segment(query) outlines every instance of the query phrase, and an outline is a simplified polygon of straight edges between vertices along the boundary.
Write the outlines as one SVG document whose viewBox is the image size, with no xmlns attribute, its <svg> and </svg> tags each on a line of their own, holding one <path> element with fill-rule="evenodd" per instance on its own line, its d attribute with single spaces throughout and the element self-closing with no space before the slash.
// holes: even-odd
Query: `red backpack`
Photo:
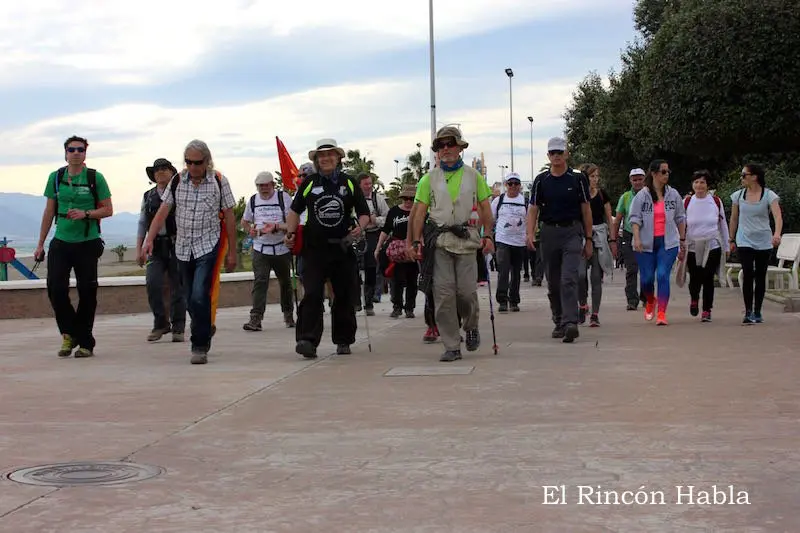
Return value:
<svg viewBox="0 0 800 533">
<path fill-rule="evenodd" d="M 714 193 L 713 198 L 715 203 L 719 211 L 720 218 L 722 218 L 722 209 L 723 209 L 720 198 L 715 194 Z M 691 199 L 692 199 L 693 195 L 689 195 L 691 196 L 687 196 L 684 200 L 684 209 L 686 210 L 687 209 Z"/>
</svg>

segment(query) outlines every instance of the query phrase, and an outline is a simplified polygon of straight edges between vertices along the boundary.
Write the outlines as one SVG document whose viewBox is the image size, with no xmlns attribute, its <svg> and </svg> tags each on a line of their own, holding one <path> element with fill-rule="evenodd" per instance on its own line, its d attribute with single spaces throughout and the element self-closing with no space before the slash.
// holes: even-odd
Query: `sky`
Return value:
<svg viewBox="0 0 800 533">
<path fill-rule="evenodd" d="M 74 134 L 88 138 L 87 164 L 106 175 L 116 211 L 138 211 L 142 193 L 150 187 L 144 168 L 163 156 L 182 169 L 184 147 L 194 138 L 208 142 L 216 167 L 229 178 L 235 197 L 253 195 L 255 175 L 261 170 L 279 171 L 275 136 L 284 142 L 297 166 L 306 161 L 318 138 L 334 138 L 345 150 L 356 149 L 375 162 L 375 171 L 387 187 L 419 142 L 427 161 L 431 135 L 431 112 L 428 1 L 320 0 L 210 0 L 194 4 L 173 0 L 122 2 L 41 0 L 8 4 L 0 21 L 0 141 L 0 191 L 41 195 L 49 173 L 63 164 L 63 140 Z M 436 125 L 458 124 L 470 145 L 463 155 L 467 164 L 483 152 L 490 184 L 501 179 L 501 165 L 511 166 L 511 133 L 513 125 L 514 169 L 526 180 L 546 162 L 546 139 L 564 133 L 563 114 L 579 81 L 592 70 L 603 76 L 619 68 L 619 53 L 635 36 L 631 0 L 434 0 Z M 504 69 L 513 68 L 511 83 Z"/>
</svg>

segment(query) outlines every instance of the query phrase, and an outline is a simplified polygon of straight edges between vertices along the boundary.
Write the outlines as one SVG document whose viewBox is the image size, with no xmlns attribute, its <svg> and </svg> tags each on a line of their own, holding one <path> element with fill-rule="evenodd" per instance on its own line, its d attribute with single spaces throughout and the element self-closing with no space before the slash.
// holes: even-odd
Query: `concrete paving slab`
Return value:
<svg viewBox="0 0 800 533">
<path fill-rule="evenodd" d="M 189 366 L 187 345 L 144 342 L 151 321 L 148 316 L 97 317 L 98 356 L 90 360 L 57 360 L 55 326 L 47 321 L 0 322 L 0 469 L 6 474 L 16 468 L 77 460 L 130 461 L 164 467 L 163 475 L 133 484 L 102 487 L 37 488 L 0 479 L 0 531 L 303 532 L 307 531 L 366 532 L 800 531 L 800 436 L 796 316 L 765 308 L 766 324 L 742 328 L 739 292 L 720 290 L 712 324 L 688 316 L 685 293 L 675 288 L 669 326 L 661 328 L 626 310 L 619 282 L 606 285 L 600 328 L 581 327 L 581 337 L 571 346 L 552 339 L 545 288 L 525 288 L 521 313 L 495 315 L 500 354 L 492 355 L 486 289 L 482 289 L 481 348 L 449 368 L 475 367 L 468 375 L 384 377 L 391 369 L 448 366 L 438 362 L 442 344 L 424 345 L 422 319 L 389 319 L 390 304 L 379 304 L 369 322 L 373 351 L 368 353 L 362 326 L 353 354 L 304 361 L 293 353 L 293 331 L 276 322 L 257 334 L 241 331 L 248 309 L 222 309 L 210 364 Z M 732 494 L 739 504 L 713 504 L 716 486 L 717 501 Z M 615 496 L 627 502 L 638 494 L 645 504 L 613 504 Z M 334 352 L 327 327 L 323 354 Z"/>
</svg>

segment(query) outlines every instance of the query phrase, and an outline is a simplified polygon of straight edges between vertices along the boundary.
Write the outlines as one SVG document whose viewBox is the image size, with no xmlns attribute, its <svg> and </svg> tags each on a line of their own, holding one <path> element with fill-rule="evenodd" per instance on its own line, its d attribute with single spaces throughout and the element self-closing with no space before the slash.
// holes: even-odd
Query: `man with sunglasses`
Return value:
<svg viewBox="0 0 800 533">
<path fill-rule="evenodd" d="M 62 344 L 58 357 L 69 357 L 77 346 L 74 357 L 83 358 L 94 356 L 95 340 L 92 333 L 97 303 L 97 293 L 98 261 L 104 250 L 100 229 L 100 219 L 112 216 L 113 210 L 109 188 L 103 174 L 85 165 L 88 142 L 84 138 L 73 136 L 64 142 L 64 155 L 67 165 L 50 174 L 44 194 L 47 200 L 43 215 L 39 240 L 34 256 L 38 262 L 44 259 L 44 243 L 52 225 L 56 222 L 56 232 L 50 243 L 47 260 L 47 291 L 62 338 Z M 70 273 L 74 270 L 79 301 L 77 308 L 73 307 L 69 296 Z"/>
<path fill-rule="evenodd" d="M 206 364 L 214 331 L 212 293 L 221 268 L 217 261 L 222 259 L 220 251 L 224 244 L 223 238 L 227 238 L 228 248 L 224 266 L 229 273 L 236 268 L 236 230 L 233 208 L 236 203 L 227 178 L 214 169 L 214 163 L 209 147 L 205 142 L 196 139 L 189 142 L 184 151 L 184 161 L 186 168 L 175 176 L 163 193 L 161 206 L 151 224 L 142 251 L 149 256 L 153 250 L 155 238 L 175 205 L 176 236 L 175 250 L 182 276 L 191 323 L 191 364 Z M 225 234 L 221 233 L 224 224 Z"/>
<path fill-rule="evenodd" d="M 636 311 L 640 301 L 644 304 L 644 294 L 640 291 L 638 283 L 638 266 L 633 248 L 633 235 L 630 220 L 630 208 L 633 198 L 640 191 L 644 188 L 645 178 L 645 171 L 640 168 L 633 168 L 628 175 L 631 185 L 631 189 L 622 194 L 616 206 L 616 215 L 611 233 L 611 238 L 616 238 L 619 234 L 620 225 L 622 224 L 622 234 L 620 250 L 626 270 L 626 282 L 625 289 L 628 311 Z"/>
<path fill-rule="evenodd" d="M 578 286 L 581 255 L 588 260 L 593 253 L 592 234 L 592 219 L 588 177 L 580 171 L 571 169 L 567 166 L 568 154 L 566 139 L 555 137 L 548 140 L 548 157 L 551 168 L 539 174 L 534 180 L 528 213 L 526 235 L 528 248 L 536 250 L 535 232 L 540 216 L 542 221 L 540 244 L 548 287 L 548 295 L 555 327 L 552 333 L 552 338 L 559 338 L 566 343 L 572 343 L 579 336 L 578 325 Z"/>
<path fill-rule="evenodd" d="M 476 250 L 482 249 L 485 254 L 494 252 L 493 219 L 489 202 L 491 191 L 484 178 L 474 169 L 464 164 L 460 153 L 470 145 L 462 138 L 461 130 L 452 126 L 446 126 L 437 131 L 431 147 L 439 155 L 439 165 L 421 178 L 418 186 L 407 239 L 407 247 L 410 259 L 422 260 L 421 289 L 426 292 L 432 283 L 435 309 L 435 318 L 445 349 L 439 361 L 448 362 L 462 359 L 458 316 L 462 316 L 467 351 L 476 351 L 480 345 L 479 324 L 479 311 L 476 282 L 477 276 Z M 470 225 L 470 216 L 475 203 L 484 234 L 481 238 L 478 227 Z M 426 213 L 429 221 L 424 222 Z"/>
<path fill-rule="evenodd" d="M 496 256 L 498 273 L 496 295 L 496 300 L 498 304 L 498 312 L 505 313 L 509 311 L 509 304 L 511 312 L 519 312 L 521 275 L 526 247 L 526 213 L 527 207 L 525 198 L 521 193 L 521 180 L 519 174 L 513 172 L 506 177 L 506 192 L 499 195 L 493 200 L 491 206 L 495 221 L 495 238 L 497 246 Z"/>
</svg>

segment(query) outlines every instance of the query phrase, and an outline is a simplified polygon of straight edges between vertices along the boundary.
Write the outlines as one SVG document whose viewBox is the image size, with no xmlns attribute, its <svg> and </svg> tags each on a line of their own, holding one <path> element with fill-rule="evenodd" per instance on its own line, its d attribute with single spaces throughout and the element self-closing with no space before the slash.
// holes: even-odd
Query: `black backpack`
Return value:
<svg viewBox="0 0 800 533">
<path fill-rule="evenodd" d="M 284 197 L 282 191 L 275 191 L 278 195 L 278 202 L 282 217 L 282 221 L 286 224 L 285 205 Z M 250 209 L 251 213 L 255 216 L 255 203 L 256 195 L 252 195 L 249 201 Z"/>
<path fill-rule="evenodd" d="M 93 197 L 95 209 L 98 209 L 100 204 L 96 185 L 96 169 L 91 168 L 87 168 L 87 184 L 70 184 L 74 187 L 88 187 Z M 66 173 L 67 167 L 65 166 L 58 169 L 54 181 L 55 205 L 55 223 L 58 224 L 58 218 L 66 216 L 58 214 L 58 191 L 61 183 L 68 183 L 63 179 Z M 89 230 L 91 226 L 92 222 L 96 223 L 99 233 L 100 231 L 100 219 L 85 219 L 86 226 L 84 236 L 88 237 Z"/>
</svg>

